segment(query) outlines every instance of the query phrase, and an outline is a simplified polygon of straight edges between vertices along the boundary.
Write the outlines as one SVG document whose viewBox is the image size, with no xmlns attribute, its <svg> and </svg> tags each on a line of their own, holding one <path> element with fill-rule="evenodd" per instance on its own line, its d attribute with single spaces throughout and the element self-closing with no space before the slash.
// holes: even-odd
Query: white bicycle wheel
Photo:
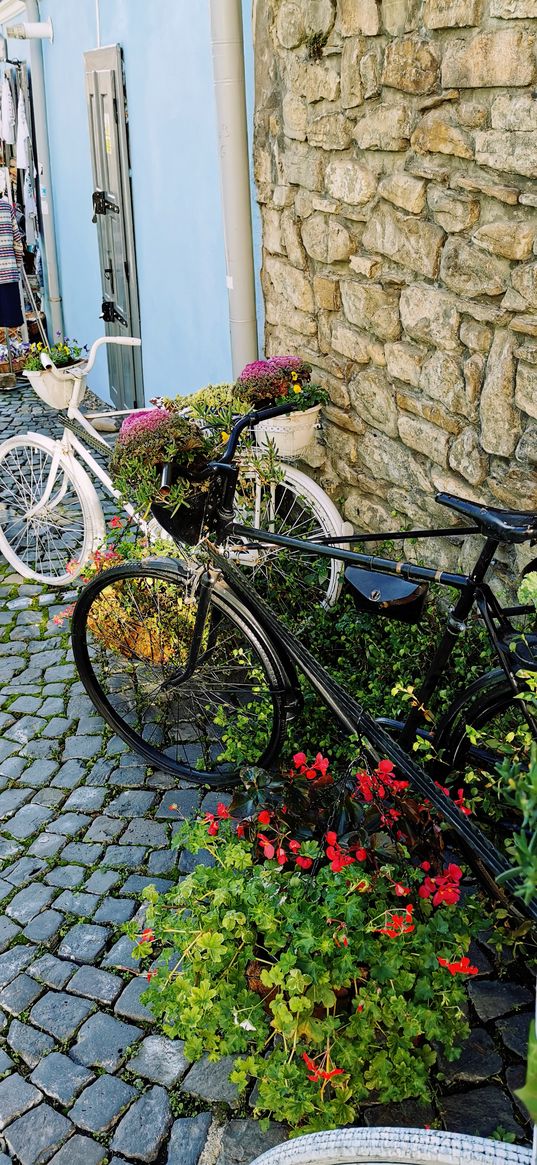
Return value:
<svg viewBox="0 0 537 1165">
<path fill-rule="evenodd" d="M 23 436 L 10 438 L 0 446 L 0 551 L 15 570 L 24 577 L 47 585 L 60 586 L 68 584 L 81 572 L 91 553 L 104 537 L 104 524 L 101 507 L 94 487 L 85 471 L 73 459 L 61 454 L 54 474 L 53 461 L 57 443 L 43 435 L 30 433 Z"/>
<path fill-rule="evenodd" d="M 279 466 L 282 476 L 280 481 L 264 482 L 254 468 L 245 468 L 239 474 L 234 506 L 235 521 L 289 537 L 313 541 L 319 538 L 336 538 L 352 529 L 341 517 L 333 503 L 317 483 L 292 466 L 283 464 Z M 256 586 L 276 610 L 294 615 L 317 604 L 328 607 L 335 603 L 339 595 L 343 579 L 343 564 L 327 557 L 269 544 L 249 543 L 245 538 L 240 544 L 235 537 L 228 548 L 231 558 L 251 571 Z"/>
<path fill-rule="evenodd" d="M 376 1127 L 329 1131 L 300 1137 L 271 1149 L 256 1159 L 253 1165 L 360 1165 L 365 1162 L 371 1165 L 530 1165 L 531 1150 L 507 1143 L 466 1135 L 442 1131 L 406 1128 Z"/>
</svg>

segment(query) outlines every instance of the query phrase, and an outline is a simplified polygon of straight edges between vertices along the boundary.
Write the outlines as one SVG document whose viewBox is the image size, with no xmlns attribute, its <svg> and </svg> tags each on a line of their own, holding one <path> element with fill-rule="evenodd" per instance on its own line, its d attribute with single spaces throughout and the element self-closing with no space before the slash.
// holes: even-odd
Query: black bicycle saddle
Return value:
<svg viewBox="0 0 537 1165">
<path fill-rule="evenodd" d="M 496 507 L 491 507 L 472 502 L 446 493 L 439 493 L 435 495 L 437 502 L 454 510 L 478 525 L 484 535 L 501 542 L 518 543 L 537 538 L 537 513 L 533 512 L 504 510 Z"/>
</svg>

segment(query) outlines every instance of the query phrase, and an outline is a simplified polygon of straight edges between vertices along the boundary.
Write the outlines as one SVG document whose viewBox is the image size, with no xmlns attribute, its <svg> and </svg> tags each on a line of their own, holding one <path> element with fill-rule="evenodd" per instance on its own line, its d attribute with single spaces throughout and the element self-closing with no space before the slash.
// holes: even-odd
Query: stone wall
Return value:
<svg viewBox="0 0 537 1165">
<path fill-rule="evenodd" d="M 537 0 L 257 0 L 255 21 L 256 51 L 255 173 L 263 224 L 263 283 L 266 313 L 266 353 L 295 352 L 310 360 L 332 399 L 327 414 L 325 459 L 311 459 L 358 529 L 450 521 L 450 513 L 433 502 L 438 489 L 501 506 L 537 509 L 537 202 Z M 443 561 L 455 561 L 457 549 L 444 544 Z M 519 550 L 517 565 L 536 553 Z"/>
</svg>

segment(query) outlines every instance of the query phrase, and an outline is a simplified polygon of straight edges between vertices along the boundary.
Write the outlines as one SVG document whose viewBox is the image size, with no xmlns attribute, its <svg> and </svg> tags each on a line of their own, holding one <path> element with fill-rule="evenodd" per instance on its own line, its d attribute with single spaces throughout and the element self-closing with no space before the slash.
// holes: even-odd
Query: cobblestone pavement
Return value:
<svg viewBox="0 0 537 1165">
<path fill-rule="evenodd" d="M 0 973 L 0 1165 L 10 1160 L 26 1165 L 93 1165 L 156 1161 L 160 1165 L 248 1165 L 262 1150 L 285 1139 L 287 1131 L 274 1123 L 265 1133 L 239 1104 L 227 1077 L 229 1062 L 188 1064 L 179 1041 L 162 1037 L 140 999 L 146 985 L 121 925 L 135 917 L 143 927 L 140 891 L 150 883 L 163 890 L 187 872 L 193 859 L 169 848 L 175 821 L 214 806 L 216 797 L 148 768 L 106 729 L 77 679 L 66 633 L 52 621 L 69 597 L 21 581 L 6 568 L 0 580 Z M 372 1106 L 363 1113 L 366 1124 L 424 1125 L 440 1118 L 449 1129 L 490 1135 L 499 1127 L 523 1139 L 529 1130 L 511 1092 L 521 1081 L 532 997 L 526 985 L 501 978 L 484 946 L 474 951 L 481 975 L 469 984 L 472 1033 L 459 1062 L 441 1065 L 445 1078 L 436 1108 L 413 1105 Z M 31 428 L 53 432 L 56 419 L 25 390 L 0 394 L 0 437 Z"/>
</svg>

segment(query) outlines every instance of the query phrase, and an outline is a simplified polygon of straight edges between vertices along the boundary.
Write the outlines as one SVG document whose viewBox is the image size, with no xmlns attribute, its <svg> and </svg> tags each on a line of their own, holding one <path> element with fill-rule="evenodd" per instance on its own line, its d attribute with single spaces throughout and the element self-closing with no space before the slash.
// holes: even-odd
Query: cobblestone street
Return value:
<svg viewBox="0 0 537 1165">
<path fill-rule="evenodd" d="M 76 676 L 66 630 L 53 621 L 73 595 L 46 590 L 19 579 L 0 561 L 0 899 L 0 1165 L 11 1160 L 22 1164 L 87 1165 L 157 1162 L 161 1165 L 247 1165 L 261 1152 L 286 1138 L 286 1130 L 274 1124 L 264 1133 L 228 1081 L 229 1062 L 188 1064 L 179 1041 L 163 1037 L 140 998 L 148 984 L 132 956 L 132 943 L 122 932 L 123 923 L 135 918 L 144 929 L 140 893 L 150 883 L 163 890 L 191 869 L 194 858 L 169 847 L 176 823 L 201 809 L 213 811 L 218 798 L 149 769 L 105 728 Z M 363 1113 L 367 1124 L 424 1124 L 441 1119 L 450 1130 L 491 1134 L 500 1128 L 524 1140 L 529 1127 L 511 1092 L 521 1084 L 532 995 L 525 983 L 500 978 L 490 950 L 481 945 L 473 954 L 481 973 L 470 985 L 472 1033 L 460 1060 L 444 1065 L 445 1091 L 435 1109 L 416 1105 L 372 1106 Z M 0 394 L 0 438 L 29 429 L 57 432 L 57 420 L 26 388 Z"/>
</svg>

